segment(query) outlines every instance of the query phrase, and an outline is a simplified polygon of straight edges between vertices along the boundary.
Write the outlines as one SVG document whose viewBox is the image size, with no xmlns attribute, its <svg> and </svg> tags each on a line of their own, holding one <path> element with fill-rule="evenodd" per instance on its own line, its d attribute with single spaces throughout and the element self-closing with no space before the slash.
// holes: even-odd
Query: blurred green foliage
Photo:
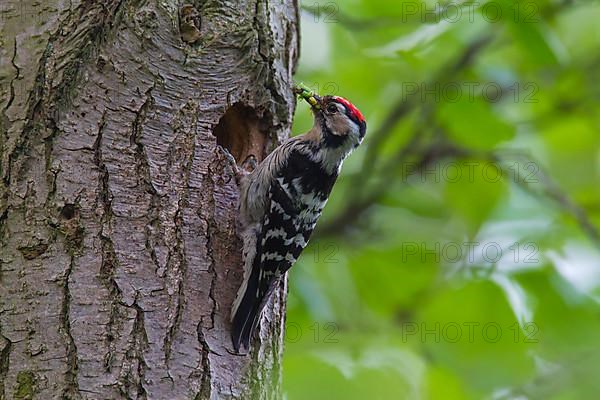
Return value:
<svg viewBox="0 0 600 400">
<path fill-rule="evenodd" d="M 338 94 L 355 102 L 369 121 L 365 142 L 347 161 L 309 247 L 291 272 L 284 365 L 284 389 L 287 400 L 331 399 L 593 399 L 600 393 L 600 306 L 600 84 L 600 2 L 575 0 L 450 2 L 382 0 L 302 1 L 301 60 L 296 78 L 323 94 Z M 307 105 L 298 103 L 293 133 L 305 132 L 313 123 Z"/>
</svg>

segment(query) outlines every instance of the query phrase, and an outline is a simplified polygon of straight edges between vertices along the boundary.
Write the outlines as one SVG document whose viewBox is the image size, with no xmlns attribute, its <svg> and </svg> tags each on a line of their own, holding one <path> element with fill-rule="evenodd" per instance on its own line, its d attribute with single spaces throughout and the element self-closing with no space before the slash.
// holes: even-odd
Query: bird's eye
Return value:
<svg viewBox="0 0 600 400">
<path fill-rule="evenodd" d="M 338 112 L 338 107 L 333 104 L 329 104 L 326 109 L 328 113 L 333 114 Z"/>
</svg>

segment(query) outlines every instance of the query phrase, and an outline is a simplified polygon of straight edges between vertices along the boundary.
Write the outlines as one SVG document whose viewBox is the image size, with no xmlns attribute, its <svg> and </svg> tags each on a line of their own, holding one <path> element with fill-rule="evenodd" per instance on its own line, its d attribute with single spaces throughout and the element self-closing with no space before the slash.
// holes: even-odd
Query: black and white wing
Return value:
<svg viewBox="0 0 600 400">
<path fill-rule="evenodd" d="M 267 198 L 268 207 L 256 232 L 256 247 L 251 266 L 245 278 L 233 310 L 232 336 L 236 352 L 241 346 L 248 348 L 251 337 L 260 318 L 261 313 L 273 290 L 287 270 L 294 264 L 307 244 L 323 208 L 336 177 L 325 173 L 309 156 L 293 150 L 285 163 L 270 182 Z"/>
</svg>

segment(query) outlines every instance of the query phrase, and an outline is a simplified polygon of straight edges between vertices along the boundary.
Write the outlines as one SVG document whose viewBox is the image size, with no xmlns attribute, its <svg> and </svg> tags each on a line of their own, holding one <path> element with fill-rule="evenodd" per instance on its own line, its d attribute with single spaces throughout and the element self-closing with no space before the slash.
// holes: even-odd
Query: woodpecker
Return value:
<svg viewBox="0 0 600 400">
<path fill-rule="evenodd" d="M 314 117 L 314 126 L 307 133 L 287 139 L 271 153 L 249 174 L 241 179 L 240 214 L 242 229 L 244 268 L 244 279 L 231 311 L 233 347 L 237 353 L 242 348 L 248 349 L 252 335 L 260 319 L 261 313 L 274 289 L 286 272 L 295 262 L 307 244 L 340 172 L 343 161 L 363 140 L 366 130 L 366 122 L 360 111 L 346 99 L 336 96 L 319 96 L 304 88 L 294 90 L 310 104 Z"/>
</svg>

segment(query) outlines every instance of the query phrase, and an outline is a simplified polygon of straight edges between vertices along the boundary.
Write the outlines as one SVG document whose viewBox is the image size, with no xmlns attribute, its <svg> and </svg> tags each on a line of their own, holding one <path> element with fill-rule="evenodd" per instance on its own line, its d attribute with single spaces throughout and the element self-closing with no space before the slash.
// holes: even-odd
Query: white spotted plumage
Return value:
<svg viewBox="0 0 600 400">
<path fill-rule="evenodd" d="M 285 273 L 295 262 L 307 244 L 339 173 L 342 163 L 351 151 L 359 145 L 365 135 L 366 125 L 361 113 L 346 100 L 338 97 L 328 96 L 321 98 L 319 109 L 314 108 L 315 126 L 306 134 L 288 139 L 263 160 L 254 171 L 243 179 L 241 187 L 240 206 L 240 219 L 242 230 L 244 265 L 244 279 L 232 308 L 232 337 L 235 350 L 248 346 L 253 332 L 271 292 Z"/>
</svg>

